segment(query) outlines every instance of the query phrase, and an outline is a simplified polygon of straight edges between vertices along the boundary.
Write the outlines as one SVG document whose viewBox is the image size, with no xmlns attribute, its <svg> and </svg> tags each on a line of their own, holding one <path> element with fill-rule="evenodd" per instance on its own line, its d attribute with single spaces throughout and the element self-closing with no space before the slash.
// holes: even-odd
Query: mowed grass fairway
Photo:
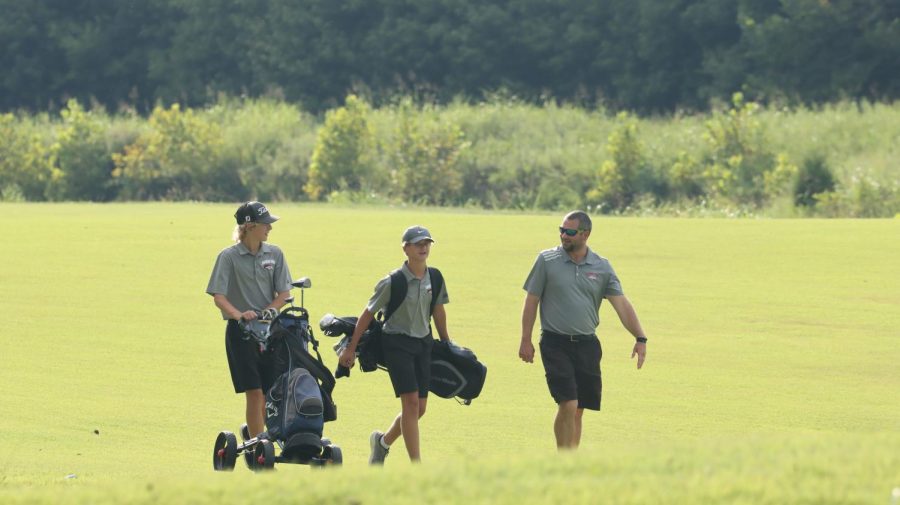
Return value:
<svg viewBox="0 0 900 505">
<path fill-rule="evenodd" d="M 474 350 L 490 369 L 484 393 L 468 407 L 432 396 L 422 425 L 423 465 L 411 466 L 399 441 L 383 469 L 368 468 L 368 433 L 385 427 L 399 408 L 384 372 L 364 374 L 357 369 L 334 390 L 340 419 L 326 425 L 326 434 L 344 449 L 344 468 L 324 470 L 281 464 L 275 473 L 254 476 L 239 461 L 234 473 L 214 474 L 211 463 L 212 444 L 220 429 L 237 430 L 243 418 L 243 398 L 232 392 L 224 351 L 224 326 L 205 288 L 216 253 L 229 244 L 235 205 L 162 204 L 1 204 L 3 245 L 0 249 L 0 385 L 0 502 L 5 503 L 567 503 L 889 503 L 900 484 L 900 220 L 707 220 L 597 217 L 589 244 L 612 262 L 650 337 L 646 366 L 638 372 L 629 356 L 633 342 L 607 304 L 601 308 L 604 387 L 603 412 L 587 412 L 581 450 L 558 455 L 551 431 L 555 408 L 547 392 L 540 364 L 526 365 L 517 359 L 523 281 L 538 251 L 557 245 L 560 214 L 512 214 L 423 209 L 350 208 L 272 203 L 270 210 L 281 217 L 269 239 L 284 249 L 294 277 L 310 276 L 314 286 L 304 295 L 315 324 L 324 313 L 359 315 L 377 279 L 401 263 L 400 234 L 408 224 L 427 225 L 437 240 L 429 263 L 445 273 L 451 302 L 447 307 L 451 337 Z M 334 341 L 317 332 L 328 367 L 335 366 Z"/>
</svg>

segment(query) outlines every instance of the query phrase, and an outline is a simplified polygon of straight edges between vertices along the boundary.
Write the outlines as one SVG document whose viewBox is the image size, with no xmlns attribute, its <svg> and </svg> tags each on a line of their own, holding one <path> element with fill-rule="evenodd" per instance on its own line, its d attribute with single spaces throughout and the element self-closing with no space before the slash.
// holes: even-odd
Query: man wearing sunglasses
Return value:
<svg viewBox="0 0 900 505">
<path fill-rule="evenodd" d="M 623 325 L 636 338 L 631 357 L 637 356 L 637 369 L 642 367 L 646 354 L 646 338 L 634 309 L 623 293 L 619 280 L 607 259 L 598 255 L 586 246 L 592 227 L 590 217 L 582 211 L 573 211 L 566 215 L 559 229 L 561 245 L 538 254 L 523 288 L 527 291 L 522 315 L 522 330 L 519 357 L 528 364 L 533 362 L 535 350 L 531 340 L 539 306 L 541 329 L 540 351 L 549 390 L 558 407 L 554 430 L 558 449 L 576 449 L 581 441 L 583 409 L 600 410 L 602 386 L 600 367 L 602 351 L 596 332 L 599 322 L 599 307 L 604 298 L 610 302 Z"/>
</svg>

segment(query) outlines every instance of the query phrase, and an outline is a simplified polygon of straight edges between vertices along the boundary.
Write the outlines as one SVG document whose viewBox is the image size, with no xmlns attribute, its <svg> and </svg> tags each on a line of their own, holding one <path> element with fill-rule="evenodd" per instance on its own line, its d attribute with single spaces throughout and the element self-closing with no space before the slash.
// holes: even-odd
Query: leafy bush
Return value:
<svg viewBox="0 0 900 505">
<path fill-rule="evenodd" d="M 817 154 L 804 160 L 798 172 L 793 191 L 795 205 L 801 207 L 814 207 L 817 201 L 816 196 L 820 194 L 833 191 L 835 187 L 835 180 L 831 170 L 828 166 L 824 155 Z"/>
<path fill-rule="evenodd" d="M 558 199 L 553 196 L 553 187 L 567 193 L 571 190 L 580 202 L 585 192 L 592 187 L 598 161 L 606 157 L 603 147 L 609 128 L 608 120 L 601 114 L 570 106 L 560 107 L 551 102 L 540 107 L 529 106 L 507 98 L 500 101 L 470 105 L 458 103 L 441 111 L 444 120 L 459 125 L 469 145 L 461 154 L 459 164 L 463 179 L 462 204 L 479 206 L 487 208 L 550 209 L 556 208 Z M 573 200 L 570 195 L 560 200 Z"/>
<path fill-rule="evenodd" d="M 392 193 L 395 198 L 430 205 L 450 205 L 459 203 L 463 180 L 459 165 L 460 154 L 468 145 L 459 126 L 442 120 L 439 114 L 432 108 L 428 107 L 415 111 L 410 102 L 405 100 L 399 107 L 392 139 L 383 145 L 391 170 L 393 184 Z"/>
<path fill-rule="evenodd" d="M 52 175 L 46 189 L 47 198 L 51 200 L 73 200 L 106 201 L 111 200 L 116 194 L 110 179 L 114 167 L 112 157 L 105 136 L 105 126 L 103 121 L 97 117 L 97 113 L 85 111 L 75 99 L 69 101 L 66 108 L 61 111 L 63 124 L 54 147 L 56 165 L 52 171 Z"/>
<path fill-rule="evenodd" d="M 52 173 L 52 153 L 49 147 L 33 125 L 19 120 L 11 114 L 0 114 L 0 182 L 3 199 L 16 200 L 22 199 L 36 201 L 45 199 L 45 190 Z"/>
<path fill-rule="evenodd" d="M 124 152 L 112 155 L 116 167 L 113 173 L 120 183 L 120 196 L 125 199 L 174 200 L 239 200 L 243 195 L 243 190 L 234 167 L 221 164 L 222 134 L 218 126 L 199 117 L 191 109 L 183 113 L 177 104 L 167 109 L 156 107 L 149 119 L 149 130 L 144 133 L 132 144 L 125 147 Z"/>
<path fill-rule="evenodd" d="M 588 200 L 596 204 L 598 208 L 604 211 L 622 210 L 628 207 L 641 195 L 648 195 L 651 199 L 660 200 L 668 196 L 668 185 L 664 176 L 655 172 L 639 139 L 637 121 L 626 113 L 620 113 L 616 119 L 618 126 L 609 136 L 607 144 L 609 159 L 602 163 L 598 172 L 596 187 L 587 193 Z"/>
<path fill-rule="evenodd" d="M 307 182 L 310 158 L 314 148 L 316 127 L 312 117 L 302 112 L 296 106 L 271 100 L 243 101 L 222 101 L 204 114 L 209 120 L 221 126 L 223 141 L 221 157 L 223 166 L 233 167 L 239 176 L 244 197 L 264 201 L 305 199 L 303 188 Z"/>
<path fill-rule="evenodd" d="M 320 128 L 309 171 L 309 177 L 304 189 L 311 199 L 318 200 L 335 190 L 359 191 L 374 182 L 374 135 L 369 125 L 368 118 L 370 108 L 366 102 L 354 95 L 349 95 L 344 106 L 327 113 L 324 125 Z"/>
<path fill-rule="evenodd" d="M 704 176 L 704 169 L 699 159 L 694 155 L 686 151 L 680 151 L 677 155 L 676 159 L 672 161 L 668 173 L 672 200 L 679 200 L 690 201 L 695 200 L 703 196 L 706 191 Z"/>
<path fill-rule="evenodd" d="M 752 102 L 744 102 L 742 93 L 734 93 L 732 101 L 732 107 L 725 112 L 715 112 L 710 120 L 706 123 L 707 129 L 705 137 L 708 142 L 709 151 L 704 174 L 707 181 L 707 193 L 718 196 L 723 195 L 737 203 L 759 206 L 766 201 L 765 184 L 765 174 L 775 167 L 775 155 L 766 148 L 767 144 L 764 131 L 755 117 L 759 109 L 759 104 Z"/>
<path fill-rule="evenodd" d="M 59 117 L 0 115 L 0 199 L 17 200 L 195 199 L 200 200 L 301 200 L 307 197 L 339 202 L 450 205 L 511 209 L 561 209 L 591 205 L 595 211 L 637 215 L 741 215 L 880 217 L 900 212 L 900 174 L 897 167 L 900 106 L 883 104 L 838 104 L 818 110 L 760 107 L 736 95 L 730 108 L 708 115 L 641 118 L 624 114 L 616 117 L 567 105 L 528 105 L 508 96 L 473 105 L 458 101 L 446 106 L 422 105 L 404 97 L 378 109 L 351 95 L 346 105 L 327 114 L 323 125 L 293 105 L 274 100 L 221 100 L 209 110 L 155 109 L 149 119 L 124 112 L 111 117 L 98 110 L 85 111 L 73 100 Z M 799 170 L 792 160 L 803 160 Z"/>
</svg>

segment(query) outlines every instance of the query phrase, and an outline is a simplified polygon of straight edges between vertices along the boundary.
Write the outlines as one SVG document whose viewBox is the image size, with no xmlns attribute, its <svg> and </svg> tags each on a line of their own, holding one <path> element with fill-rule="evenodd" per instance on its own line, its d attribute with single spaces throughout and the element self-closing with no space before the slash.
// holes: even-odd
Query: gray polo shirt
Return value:
<svg viewBox="0 0 900 505">
<path fill-rule="evenodd" d="M 254 310 L 261 311 L 267 307 L 279 292 L 291 290 L 291 276 L 282 251 L 276 246 L 263 242 L 256 256 L 252 254 L 242 242 L 237 243 L 222 250 L 217 257 L 206 291 L 209 295 L 222 294 L 236 308 L 241 311 Z M 223 319 L 230 318 L 223 310 Z"/>
<path fill-rule="evenodd" d="M 561 246 L 540 252 L 524 285 L 526 292 L 540 297 L 540 319 L 542 329 L 566 335 L 579 335 L 594 334 L 599 324 L 599 308 L 603 298 L 607 296 L 624 295 L 620 283 L 608 260 L 598 255 L 589 249 L 584 259 L 576 265 Z"/>
<path fill-rule="evenodd" d="M 407 263 L 403 263 L 401 270 L 405 277 L 408 284 L 406 298 L 391 317 L 385 324 L 383 331 L 395 334 L 399 333 L 420 338 L 427 337 L 430 333 L 430 306 L 433 294 L 430 277 L 427 273 L 422 280 L 418 279 L 409 269 Z M 387 307 L 391 292 L 391 279 L 389 274 L 377 283 L 373 295 L 369 300 L 366 309 L 373 314 Z M 445 282 L 438 296 L 436 304 L 445 304 L 449 303 Z"/>
</svg>

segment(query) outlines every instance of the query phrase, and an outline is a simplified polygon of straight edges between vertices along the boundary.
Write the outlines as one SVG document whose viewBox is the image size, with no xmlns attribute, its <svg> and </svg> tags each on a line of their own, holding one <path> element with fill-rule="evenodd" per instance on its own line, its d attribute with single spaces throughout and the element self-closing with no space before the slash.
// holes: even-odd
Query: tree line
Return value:
<svg viewBox="0 0 900 505">
<path fill-rule="evenodd" d="M 84 104 L 98 103 L 113 111 L 128 107 L 148 115 L 156 105 L 207 106 L 223 96 L 280 98 L 317 114 L 340 105 L 351 90 L 377 105 L 402 94 L 444 104 L 458 98 L 475 102 L 501 95 L 541 104 L 548 100 L 645 114 L 708 110 L 712 103 L 729 103 L 733 91 L 760 103 L 820 104 L 841 99 L 887 101 L 900 97 L 900 0 L 492 0 L 476 2 L 453 0 L 0 0 L 0 111 L 59 111 L 73 98 Z"/>
</svg>

